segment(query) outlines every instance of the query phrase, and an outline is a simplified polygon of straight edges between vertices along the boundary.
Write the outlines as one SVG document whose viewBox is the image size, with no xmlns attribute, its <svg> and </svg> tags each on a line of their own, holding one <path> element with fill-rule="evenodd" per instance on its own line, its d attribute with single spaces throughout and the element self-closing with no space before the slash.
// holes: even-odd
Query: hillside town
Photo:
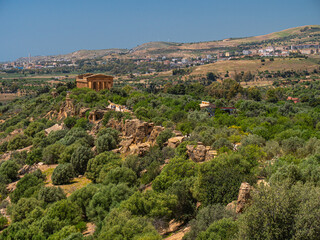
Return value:
<svg viewBox="0 0 320 240">
<path fill-rule="evenodd" d="M 146 56 L 144 57 L 136 57 L 132 59 L 137 65 L 147 62 L 156 62 L 171 67 L 184 67 L 202 65 L 219 61 L 222 61 L 246 57 L 288 57 L 295 54 L 307 55 L 320 55 L 320 44 L 307 44 L 303 45 L 277 46 L 275 47 L 271 45 L 263 48 L 252 48 L 236 51 L 216 51 L 210 54 L 206 54 L 196 57 L 169 57 L 164 55 L 151 57 Z M 48 56 L 39 60 L 36 58 L 22 58 L 12 62 L 0 64 L 0 69 L 4 70 L 17 69 L 23 70 L 24 69 L 51 69 L 61 67 L 73 67 L 77 68 L 79 66 L 78 59 L 74 58 L 74 59 L 60 57 Z M 98 58 L 94 58 L 89 61 L 92 63 L 93 60 L 95 65 L 104 65 L 113 60 L 118 58 L 104 59 Z M 148 72 L 155 72 L 152 69 Z"/>
</svg>

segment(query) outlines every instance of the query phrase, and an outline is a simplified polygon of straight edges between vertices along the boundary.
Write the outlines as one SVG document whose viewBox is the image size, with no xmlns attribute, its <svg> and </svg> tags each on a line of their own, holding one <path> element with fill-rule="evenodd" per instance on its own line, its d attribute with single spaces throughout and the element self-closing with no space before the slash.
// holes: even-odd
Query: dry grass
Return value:
<svg viewBox="0 0 320 240">
<path fill-rule="evenodd" d="M 75 191 L 84 187 L 90 183 L 91 183 L 91 180 L 88 179 L 85 176 L 79 177 L 73 179 L 70 184 L 60 185 L 58 186 L 62 188 L 65 193 L 67 197 L 69 196 Z M 45 182 L 46 186 L 55 186 L 52 184 L 51 177 L 53 172 L 57 165 L 42 165 L 40 169 L 46 176 L 46 180 Z"/>
<path fill-rule="evenodd" d="M 266 60 L 265 62 L 261 62 L 261 60 L 240 60 L 222 61 L 197 67 L 190 75 L 204 75 L 208 72 L 212 72 L 220 74 L 225 74 L 228 70 L 231 75 L 235 73 L 235 72 L 240 73 L 241 71 L 246 72 L 250 71 L 254 74 L 258 72 L 258 71 L 262 72 L 267 70 L 270 72 L 285 71 L 292 70 L 297 71 L 318 69 L 319 65 L 307 59 L 301 59 L 291 58 L 293 59 L 285 58 L 275 58 L 274 61 Z"/>
</svg>

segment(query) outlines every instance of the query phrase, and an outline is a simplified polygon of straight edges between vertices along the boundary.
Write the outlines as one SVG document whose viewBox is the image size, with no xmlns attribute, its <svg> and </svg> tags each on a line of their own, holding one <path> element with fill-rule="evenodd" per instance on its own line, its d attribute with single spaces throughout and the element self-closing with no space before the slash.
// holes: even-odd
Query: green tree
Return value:
<svg viewBox="0 0 320 240">
<path fill-rule="evenodd" d="M 103 135 L 98 137 L 95 144 L 97 149 L 98 153 L 103 153 L 101 152 L 109 151 L 116 148 L 117 144 L 117 143 L 113 136 L 109 134 L 105 134 Z"/>
<path fill-rule="evenodd" d="M 150 222 L 145 217 L 141 217 L 133 216 L 129 211 L 125 210 L 113 209 L 109 214 L 104 220 L 101 230 L 97 239 L 100 240 L 128 239 L 138 239 L 161 240 L 161 236 L 157 232 Z"/>
<path fill-rule="evenodd" d="M 157 144 L 160 146 L 161 149 L 163 147 L 165 142 L 170 138 L 174 136 L 174 135 L 170 129 L 166 129 L 160 133 L 156 139 Z"/>
<path fill-rule="evenodd" d="M 163 191 L 167 189 L 176 181 L 195 176 L 197 169 L 196 163 L 189 159 L 185 159 L 181 157 L 177 157 L 170 160 L 169 164 L 165 166 L 160 175 L 155 178 L 153 182 L 152 186 L 155 191 Z"/>
<path fill-rule="evenodd" d="M 174 216 L 174 209 L 178 203 L 177 196 L 163 193 L 157 193 L 154 191 L 147 191 L 143 193 L 136 192 L 128 199 L 122 202 L 120 206 L 121 209 L 126 209 L 130 211 L 134 215 L 151 217 L 156 219 L 171 220 Z"/>
<path fill-rule="evenodd" d="M 124 167 L 116 167 L 118 168 L 114 168 L 109 171 L 104 179 L 103 184 L 107 185 L 110 183 L 117 184 L 121 183 L 125 183 L 129 186 L 133 186 L 136 184 L 137 178 L 136 173 L 132 170 L 128 168 Z"/>
<path fill-rule="evenodd" d="M 52 204 L 47 210 L 47 214 L 46 216 L 51 219 L 56 219 L 63 222 L 66 225 L 73 225 L 77 224 L 82 220 L 81 213 L 81 209 L 74 203 L 66 199 L 63 199 Z"/>
<path fill-rule="evenodd" d="M 41 202 L 34 198 L 21 198 L 17 203 L 12 206 L 11 211 L 11 217 L 13 222 L 17 222 L 22 221 L 22 220 L 27 218 L 28 214 L 40 204 L 40 203 Z"/>
<path fill-rule="evenodd" d="M 54 164 L 58 163 L 58 161 L 62 152 L 64 151 L 65 147 L 65 146 L 59 143 L 54 143 L 56 144 L 50 145 L 44 149 L 43 150 L 43 155 L 42 160 L 43 158 L 44 163 L 49 164 Z"/>
<path fill-rule="evenodd" d="M 28 136 L 19 134 L 12 138 L 8 143 L 7 149 L 10 151 L 11 151 L 24 148 L 31 145 L 32 144 L 32 140 Z"/>
<path fill-rule="evenodd" d="M 95 157 L 90 159 L 87 166 L 86 176 L 91 180 L 94 182 L 97 182 L 101 171 L 103 169 L 106 174 L 112 169 L 117 167 L 121 165 L 121 161 L 120 157 L 116 154 L 112 152 L 103 152 Z"/>
<path fill-rule="evenodd" d="M 225 154 L 220 155 L 216 158 L 208 162 L 201 164 L 199 173 L 198 178 L 195 184 L 195 194 L 199 200 L 205 205 L 218 203 L 227 204 L 236 199 L 241 183 L 245 181 L 252 182 L 254 178 L 254 171 L 252 171 L 253 166 L 257 167 L 257 161 L 251 163 L 245 159 L 242 155 L 235 153 L 229 155 Z"/>
<path fill-rule="evenodd" d="M 45 128 L 45 125 L 43 123 L 39 122 L 31 122 L 28 127 L 24 130 L 24 134 L 30 137 L 34 137 L 35 134 L 39 132 Z"/>
<path fill-rule="evenodd" d="M 201 232 L 196 239 L 197 240 L 214 240 L 218 239 L 231 240 L 237 239 L 238 227 L 237 223 L 232 219 L 230 218 L 226 218 L 219 220 L 211 224 L 208 229 L 204 232 Z"/>
<path fill-rule="evenodd" d="M 93 156 L 92 152 L 90 148 L 84 146 L 80 146 L 74 151 L 71 157 L 71 163 L 73 167 L 76 174 L 84 174 L 87 168 L 87 166 L 89 159 L 91 159 Z"/>
<path fill-rule="evenodd" d="M 8 224 L 8 220 L 5 216 L 1 215 L 0 216 L 0 230 L 3 230 L 6 226 Z"/>
<path fill-rule="evenodd" d="M 28 152 L 26 162 L 26 164 L 31 165 L 32 165 L 41 161 L 43 156 L 42 155 L 42 150 L 41 148 L 37 148 L 35 149 L 31 150 L 33 151 Z"/>
<path fill-rule="evenodd" d="M 10 182 L 14 181 L 17 178 L 19 167 L 14 161 L 10 160 L 3 162 L 0 166 L 0 175 L 2 176 Z"/>
<path fill-rule="evenodd" d="M 190 225 L 191 229 L 189 233 L 186 234 L 184 238 L 188 240 L 196 239 L 198 235 L 202 232 L 203 232 L 213 223 L 222 219 L 226 218 L 235 217 L 235 213 L 231 211 L 226 209 L 225 206 L 218 204 L 214 204 L 216 205 L 209 205 L 200 209 L 195 219 L 194 219 L 190 221 Z"/>
<path fill-rule="evenodd" d="M 40 189 L 44 184 L 45 176 L 43 175 L 42 174 L 40 170 L 38 170 L 32 173 L 28 174 L 27 174 L 22 178 L 21 178 L 17 184 L 16 189 L 10 194 L 10 198 L 13 203 L 16 203 L 22 198 L 36 197 L 38 192 Z"/>
<path fill-rule="evenodd" d="M 99 189 L 99 186 L 95 184 L 89 184 L 87 186 L 77 190 L 78 191 L 73 192 L 71 196 L 70 195 L 70 200 L 75 203 L 81 208 L 82 212 L 82 214 L 85 218 L 87 221 L 87 210 L 90 202 L 92 198 Z"/>
<path fill-rule="evenodd" d="M 64 120 L 64 122 L 65 126 L 70 129 L 76 124 L 77 120 L 75 117 L 69 116 Z"/>
<path fill-rule="evenodd" d="M 69 163 L 64 163 L 66 164 L 61 164 L 56 167 L 53 172 L 52 177 L 51 175 L 52 182 L 54 185 L 58 185 L 70 183 L 70 182 L 74 177 L 75 175 L 73 166 Z"/>
<path fill-rule="evenodd" d="M 87 215 L 89 219 L 94 221 L 97 222 L 102 221 L 110 210 L 111 209 L 115 207 L 118 207 L 121 202 L 122 201 L 127 199 L 135 192 L 125 184 L 122 183 L 117 185 L 113 184 L 110 184 L 106 186 L 101 187 L 98 192 L 95 193 L 90 201 L 88 206 L 87 209 Z"/>
<path fill-rule="evenodd" d="M 66 198 L 66 196 L 62 189 L 59 187 L 42 187 L 39 192 L 38 195 L 38 199 L 46 203 L 52 203 Z"/>
</svg>

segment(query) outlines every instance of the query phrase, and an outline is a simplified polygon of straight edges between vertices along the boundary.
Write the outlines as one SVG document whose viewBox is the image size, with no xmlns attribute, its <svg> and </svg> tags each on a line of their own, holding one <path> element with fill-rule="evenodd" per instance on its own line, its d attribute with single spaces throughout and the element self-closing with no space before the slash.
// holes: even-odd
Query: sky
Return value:
<svg viewBox="0 0 320 240">
<path fill-rule="evenodd" d="M 299 26 L 320 24 L 320 0 L 199 0 L 51 0 L 0 0 L 0 61 L 12 61 L 20 57 L 43 55 L 65 54 L 82 49 L 132 48 L 141 44 L 152 41 L 193 42 L 219 40 L 231 37 L 241 37 L 261 35 Z"/>
</svg>

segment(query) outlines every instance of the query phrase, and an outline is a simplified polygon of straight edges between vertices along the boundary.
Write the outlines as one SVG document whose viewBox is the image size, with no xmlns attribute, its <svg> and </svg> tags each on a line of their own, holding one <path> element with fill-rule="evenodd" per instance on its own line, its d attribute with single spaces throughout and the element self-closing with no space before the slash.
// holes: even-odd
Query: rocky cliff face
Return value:
<svg viewBox="0 0 320 240">
<path fill-rule="evenodd" d="M 212 150 L 210 146 L 205 146 L 201 143 L 200 142 L 196 145 L 187 145 L 187 153 L 190 159 L 191 159 L 196 162 L 201 162 L 208 161 L 214 158 L 217 154 L 218 153 L 214 150 Z"/>
<path fill-rule="evenodd" d="M 126 122 L 114 120 L 116 119 L 111 119 L 108 124 L 108 127 L 111 127 L 121 132 L 122 134 L 122 140 L 120 143 L 120 148 L 115 151 L 117 152 L 124 153 L 128 153 L 142 155 L 152 146 L 156 143 L 156 139 L 160 133 L 165 129 L 160 126 L 156 126 L 152 123 L 145 122 L 138 119 L 124 120 Z"/>
<path fill-rule="evenodd" d="M 236 213 L 242 213 L 247 203 L 248 204 L 250 202 L 251 198 L 251 194 L 252 188 L 249 183 L 245 182 L 243 183 L 242 183 L 240 187 L 239 192 L 238 198 L 236 206 Z"/>
</svg>

